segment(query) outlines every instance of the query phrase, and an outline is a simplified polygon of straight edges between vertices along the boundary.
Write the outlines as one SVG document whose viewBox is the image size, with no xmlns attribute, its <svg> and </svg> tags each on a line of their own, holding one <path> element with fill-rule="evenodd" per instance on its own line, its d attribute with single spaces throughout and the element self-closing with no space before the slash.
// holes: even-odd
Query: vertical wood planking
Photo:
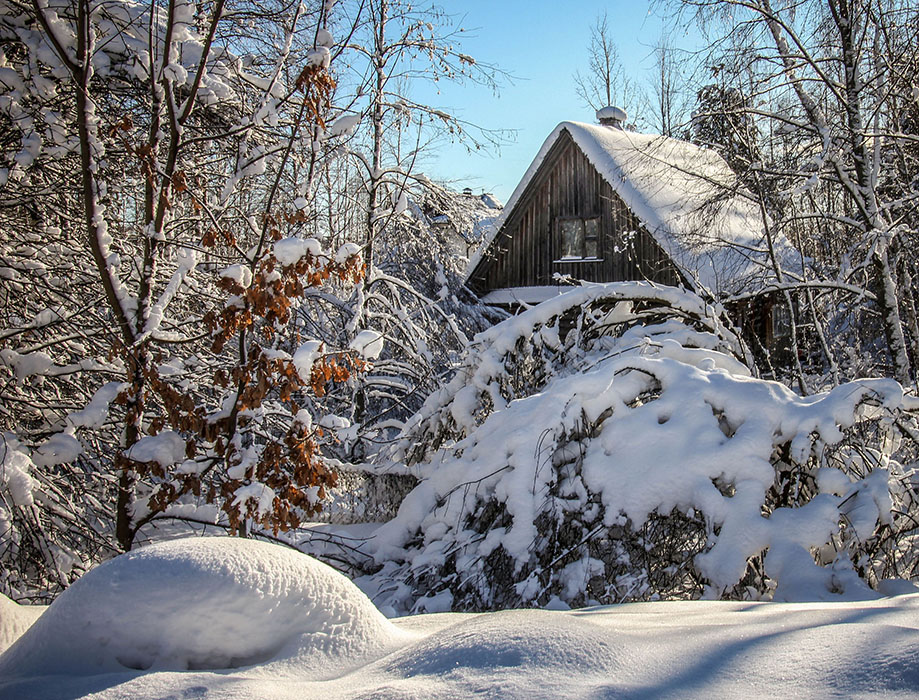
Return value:
<svg viewBox="0 0 919 700">
<path fill-rule="evenodd" d="M 492 257 L 486 255 L 470 279 L 470 286 L 480 295 L 499 288 L 552 284 L 553 273 L 558 272 L 591 281 L 616 281 L 643 279 L 670 284 L 679 283 L 681 276 L 664 252 L 581 151 L 567 132 L 562 132 L 508 218 L 493 244 Z M 555 264 L 561 253 L 556 220 L 563 216 L 600 217 L 600 241 L 601 261 Z M 625 244 L 624 234 L 631 230 L 638 231 L 629 250 Z"/>
</svg>

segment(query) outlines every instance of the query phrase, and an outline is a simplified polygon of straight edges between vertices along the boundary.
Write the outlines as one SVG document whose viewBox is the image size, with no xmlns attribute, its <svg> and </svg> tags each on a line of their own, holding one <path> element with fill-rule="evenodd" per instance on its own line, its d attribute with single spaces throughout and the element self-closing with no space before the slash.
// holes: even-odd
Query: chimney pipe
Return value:
<svg viewBox="0 0 919 700">
<path fill-rule="evenodd" d="M 627 119 L 627 113 L 621 108 L 613 106 L 608 106 L 596 111 L 596 117 L 600 124 L 615 128 L 622 129 L 624 123 Z"/>
</svg>

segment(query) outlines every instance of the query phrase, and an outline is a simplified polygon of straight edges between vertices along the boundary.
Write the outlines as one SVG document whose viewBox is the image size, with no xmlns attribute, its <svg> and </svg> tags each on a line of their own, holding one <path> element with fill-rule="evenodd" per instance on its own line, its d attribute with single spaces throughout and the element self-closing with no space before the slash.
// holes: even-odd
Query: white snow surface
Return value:
<svg viewBox="0 0 919 700">
<path fill-rule="evenodd" d="M 772 698 L 915 697 L 919 689 L 919 594 L 865 602 L 792 604 L 723 602 L 640 603 L 569 611 L 523 610 L 478 614 L 434 614 L 386 620 L 348 580 L 307 556 L 279 546 L 231 538 L 195 538 L 158 544 L 123 556 L 89 573 L 56 601 L 0 659 L 0 698 L 92 698 L 96 700 L 175 698 L 290 700 L 305 698 L 545 698 Z M 10 601 L 0 600 L 0 635 L 14 635 L 24 610 Z M 145 670 L 125 668 L 125 663 L 150 666 Z"/>
<path fill-rule="evenodd" d="M 638 133 L 607 126 L 566 121 L 559 124 L 545 142 L 467 268 L 469 275 L 473 272 L 562 132 L 568 132 L 591 163 L 629 207 L 693 285 L 695 291 L 707 290 L 720 295 L 730 295 L 756 290 L 776 280 L 772 269 L 759 207 L 739 190 L 736 176 L 724 160 L 714 151 L 683 141 L 659 135 Z M 778 259 L 785 272 L 795 273 L 801 268 L 791 244 L 780 235 L 774 241 Z"/>
<path fill-rule="evenodd" d="M 0 594 L 0 654 L 4 651 L 26 631 L 44 611 L 47 606 L 32 606 L 19 604 Z"/>
<path fill-rule="evenodd" d="M 75 677 L 139 670 L 180 671 L 191 669 L 224 669 L 262 664 L 266 672 L 281 673 L 288 667 L 303 679 L 320 680 L 330 676 L 355 659 L 388 651 L 403 637 L 350 581 L 323 563 L 292 549 L 259 541 L 225 538 L 191 538 L 162 542 L 125 554 L 92 570 L 63 593 L 36 622 L 0 659 L 0 679 L 61 675 Z M 0 685 L 0 696 L 9 696 Z"/>
<path fill-rule="evenodd" d="M 350 347 L 359 353 L 365 360 L 374 360 L 378 358 L 382 351 L 384 346 L 384 339 L 381 334 L 373 330 L 361 330 L 350 343 Z"/>
</svg>

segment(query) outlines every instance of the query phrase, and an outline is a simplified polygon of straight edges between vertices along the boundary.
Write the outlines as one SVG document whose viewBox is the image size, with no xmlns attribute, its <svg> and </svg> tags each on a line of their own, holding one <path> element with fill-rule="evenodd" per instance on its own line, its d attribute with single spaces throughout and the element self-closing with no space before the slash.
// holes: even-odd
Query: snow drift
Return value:
<svg viewBox="0 0 919 700">
<path fill-rule="evenodd" d="M 229 538 L 193 538 L 161 543 L 127 553 L 87 573 L 65 592 L 0 659 L 0 678 L 19 678 L 57 675 L 81 676 L 130 670 L 225 669 L 279 661 L 301 665 L 306 674 L 317 680 L 332 669 L 347 667 L 350 659 L 364 660 L 391 647 L 400 634 L 350 581 L 326 565 L 293 550 L 258 541 Z"/>
<path fill-rule="evenodd" d="M 792 604 L 693 601 L 623 605 L 564 612 L 521 610 L 484 614 L 434 614 L 386 621 L 348 581 L 315 560 L 283 547 L 233 538 L 201 538 L 156 545 L 120 557 L 88 573 L 54 603 L 13 647 L 0 657 L 0 700 L 71 700 L 84 697 L 105 700 L 220 697 L 263 700 L 453 698 L 463 697 L 538 698 L 885 697 L 914 697 L 919 689 L 919 594 L 865 602 Z M 10 606 L 0 605 L 5 625 Z"/>
<path fill-rule="evenodd" d="M 47 607 L 38 605 L 34 606 L 20 605 L 5 596 L 0 595 L 0 654 L 13 644 L 35 621 L 44 611 Z"/>
<path fill-rule="evenodd" d="M 569 612 L 526 610 L 470 615 L 457 613 L 414 616 L 393 621 L 405 633 L 403 644 L 385 656 L 358 667 L 330 664 L 324 667 L 331 680 L 310 681 L 311 667 L 295 664 L 213 672 L 193 670 L 181 672 L 136 671 L 94 678 L 50 675 L 17 684 L 0 681 L 0 699 L 68 700 L 88 696 L 96 700 L 161 700 L 165 698 L 199 698 L 289 700 L 308 698 L 363 700 L 449 699 L 475 697 L 511 699 L 638 698 L 814 698 L 915 698 L 919 687 L 919 596 L 913 595 L 860 603 L 782 604 L 701 601 L 633 604 Z"/>
</svg>

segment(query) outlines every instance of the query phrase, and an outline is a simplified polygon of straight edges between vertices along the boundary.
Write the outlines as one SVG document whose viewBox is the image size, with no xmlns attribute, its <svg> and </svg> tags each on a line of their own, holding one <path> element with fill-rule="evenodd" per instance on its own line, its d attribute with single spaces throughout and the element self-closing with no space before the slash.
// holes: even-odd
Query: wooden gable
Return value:
<svg viewBox="0 0 919 700">
<path fill-rule="evenodd" d="M 568 275 L 575 279 L 593 282 L 644 280 L 670 285 L 686 283 L 677 268 L 605 179 L 589 161 L 567 131 L 562 131 L 505 221 L 486 252 L 468 278 L 467 285 L 480 296 L 497 289 L 556 285 L 555 274 Z M 597 257 L 563 259 L 560 222 L 571 219 L 598 219 Z"/>
</svg>

